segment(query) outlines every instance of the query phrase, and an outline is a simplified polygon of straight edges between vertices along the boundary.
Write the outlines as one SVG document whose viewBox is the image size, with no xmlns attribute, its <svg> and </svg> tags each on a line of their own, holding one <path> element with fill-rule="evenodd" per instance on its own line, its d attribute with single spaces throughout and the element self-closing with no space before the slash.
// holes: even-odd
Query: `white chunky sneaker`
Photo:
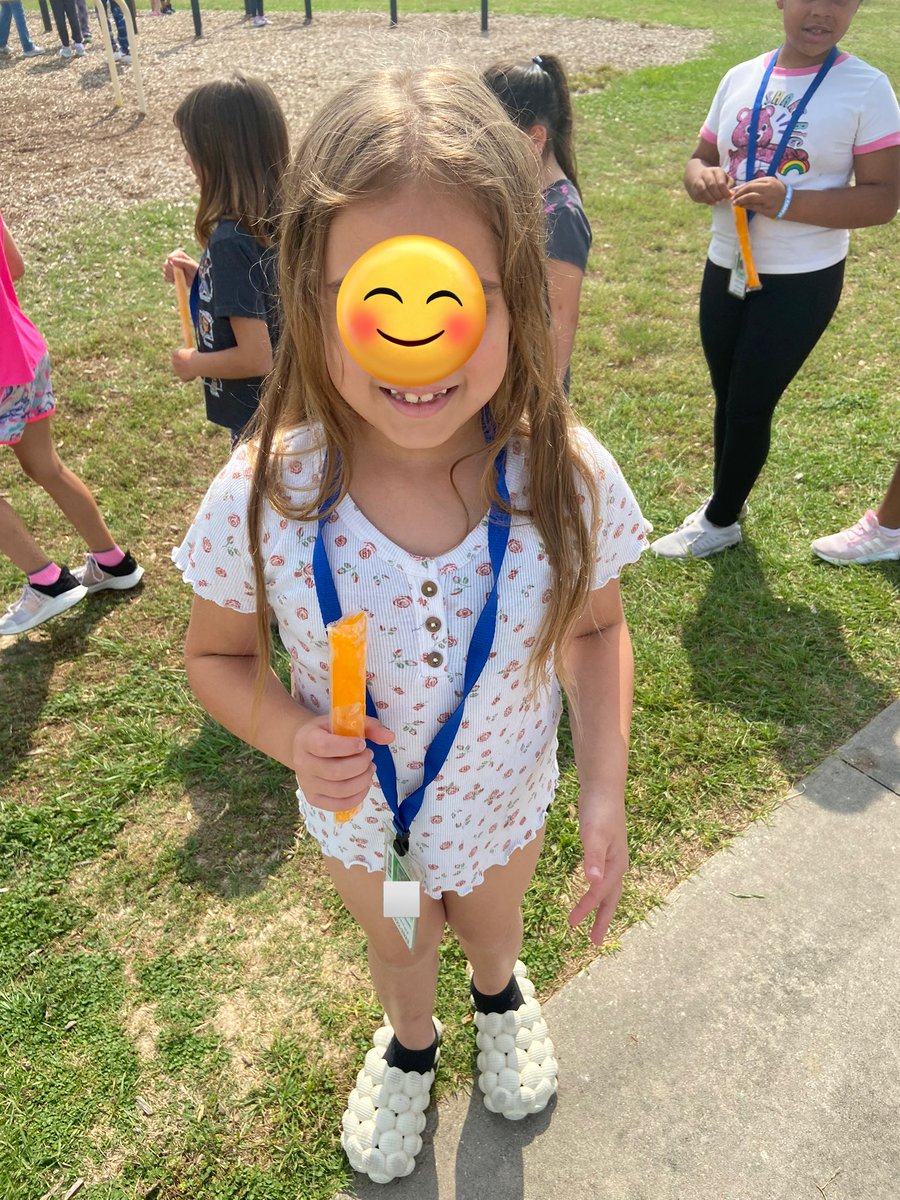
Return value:
<svg viewBox="0 0 900 1200">
<path fill-rule="evenodd" d="M 385 1184 L 410 1174 L 421 1148 L 431 1090 L 440 1056 L 438 1044 L 434 1069 L 424 1073 L 387 1066 L 384 1055 L 395 1033 L 385 1015 L 383 1024 L 373 1035 L 373 1048 L 368 1051 L 342 1118 L 341 1142 L 352 1168 L 367 1175 L 373 1183 Z M 434 1021 L 439 1043 L 443 1032 L 440 1021 Z"/>
<path fill-rule="evenodd" d="M 739 521 L 724 527 L 714 526 L 701 515 L 693 520 L 684 523 L 672 533 L 651 543 L 651 550 L 660 556 L 673 559 L 704 558 L 719 552 L 742 541 L 742 533 Z"/>
<path fill-rule="evenodd" d="M 553 1045 L 532 983 L 527 976 L 527 969 L 521 961 L 516 961 L 514 974 L 524 1001 L 518 1009 L 505 1012 L 484 1014 L 476 1011 L 474 1017 L 477 1030 L 479 1085 L 487 1109 L 510 1120 L 518 1120 L 543 1110 L 557 1089 L 558 1066 Z"/>
<path fill-rule="evenodd" d="M 900 532 L 893 534 L 885 532 L 873 510 L 868 510 L 856 524 L 835 534 L 817 539 L 810 544 L 814 553 L 824 560 L 837 565 L 856 563 L 862 565 L 880 561 L 900 560 Z"/>
</svg>

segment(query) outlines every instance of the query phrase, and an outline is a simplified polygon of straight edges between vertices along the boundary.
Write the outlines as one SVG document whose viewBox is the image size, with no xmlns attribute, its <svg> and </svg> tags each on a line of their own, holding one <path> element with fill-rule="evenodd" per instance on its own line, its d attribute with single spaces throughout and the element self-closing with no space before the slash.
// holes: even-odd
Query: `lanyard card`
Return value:
<svg viewBox="0 0 900 1200">
<path fill-rule="evenodd" d="M 384 893 L 384 916 L 392 919 L 400 934 L 410 951 L 414 950 L 420 912 L 422 870 L 408 853 L 400 857 L 395 847 L 396 833 L 392 827 L 388 827 L 385 837 L 384 859 L 385 867 Z"/>
<path fill-rule="evenodd" d="M 730 275 L 728 287 L 728 292 L 738 299 L 742 300 L 746 297 L 747 291 L 747 279 L 743 259 L 739 250 L 736 256 L 735 263 Z"/>
</svg>

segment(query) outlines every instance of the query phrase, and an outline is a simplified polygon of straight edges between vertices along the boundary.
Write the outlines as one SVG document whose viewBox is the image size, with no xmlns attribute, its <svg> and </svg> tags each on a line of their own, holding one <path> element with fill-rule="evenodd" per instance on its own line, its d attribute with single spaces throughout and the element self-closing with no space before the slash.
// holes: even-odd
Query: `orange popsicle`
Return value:
<svg viewBox="0 0 900 1200">
<path fill-rule="evenodd" d="M 194 348 L 193 324 L 191 319 L 187 285 L 184 273 L 181 268 L 175 267 L 173 271 L 178 306 L 184 344 L 185 348 L 190 349 Z"/>
<path fill-rule="evenodd" d="M 733 208 L 740 249 L 746 277 L 747 290 L 759 290 L 762 286 L 755 266 L 750 239 L 747 210 L 739 205 L 734 205 Z"/>
<path fill-rule="evenodd" d="M 333 734 L 364 738 L 366 691 L 366 645 L 367 617 L 364 611 L 341 618 L 327 626 L 331 668 L 331 726 Z M 361 806 L 335 813 L 335 823 L 344 823 L 352 819 Z"/>
</svg>

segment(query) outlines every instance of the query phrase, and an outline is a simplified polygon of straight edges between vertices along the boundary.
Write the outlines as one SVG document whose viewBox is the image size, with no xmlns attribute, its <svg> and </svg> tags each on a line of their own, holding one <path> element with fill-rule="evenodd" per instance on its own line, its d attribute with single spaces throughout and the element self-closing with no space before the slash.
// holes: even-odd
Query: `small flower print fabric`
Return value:
<svg viewBox="0 0 900 1200">
<path fill-rule="evenodd" d="M 558 778 L 556 755 L 561 698 L 557 685 L 530 696 L 525 685 L 526 662 L 553 594 L 550 561 L 536 529 L 526 518 L 514 519 L 499 586 L 497 629 L 489 663 L 468 698 L 458 735 L 440 774 L 429 788 L 411 831 L 410 848 L 425 871 L 425 890 L 435 898 L 447 890 L 465 895 L 482 882 L 486 869 L 502 863 L 539 833 Z M 421 783 L 425 750 L 462 695 L 465 660 L 471 633 L 492 584 L 485 517 L 454 550 L 433 559 L 413 555 L 386 539 L 346 495 L 325 526 L 325 545 L 343 611 L 368 613 L 367 673 L 369 690 L 381 721 L 397 735 L 392 747 L 400 796 L 405 797 Z M 267 597 L 290 659 L 292 692 L 299 703 L 316 714 L 329 712 L 328 647 L 311 569 L 317 524 L 287 519 L 266 507 L 262 532 Z M 247 539 L 247 511 L 252 470 L 243 444 L 212 484 L 187 535 L 171 557 L 197 595 L 239 612 L 254 613 L 257 603 Z M 613 457 L 586 431 L 580 431 L 581 449 L 596 472 L 602 507 L 593 585 L 601 588 L 644 552 L 649 528 Z M 373 871 L 383 870 L 383 839 L 390 812 L 376 781 L 360 812 L 344 825 L 297 794 L 306 827 L 326 854 Z M 285 444 L 284 481 L 300 497 L 317 486 L 322 467 L 321 435 L 306 428 L 291 432 Z M 527 506 L 528 439 L 514 439 L 507 450 L 507 481 L 513 505 Z"/>
</svg>

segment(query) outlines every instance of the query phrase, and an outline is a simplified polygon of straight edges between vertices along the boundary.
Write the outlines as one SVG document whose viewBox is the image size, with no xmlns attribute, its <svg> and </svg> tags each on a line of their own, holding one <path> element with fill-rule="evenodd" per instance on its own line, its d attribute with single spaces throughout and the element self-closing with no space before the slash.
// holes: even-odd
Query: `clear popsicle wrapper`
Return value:
<svg viewBox="0 0 900 1200">
<path fill-rule="evenodd" d="M 749 222 L 747 210 L 739 205 L 734 205 L 733 209 L 742 260 L 746 278 L 747 290 L 759 290 L 762 286 L 758 275 L 753 256 L 749 230 Z"/>
<path fill-rule="evenodd" d="M 345 616 L 327 626 L 330 660 L 331 700 L 331 731 L 340 736 L 364 737 L 366 710 L 366 649 L 367 617 L 365 611 Z M 342 824 L 350 820 L 359 811 L 360 807 L 335 813 L 335 823 Z"/>
<path fill-rule="evenodd" d="M 189 299 L 187 284 L 184 272 L 181 268 L 175 267 L 173 273 L 184 347 L 188 349 L 194 348 L 193 324 L 191 319 Z"/>
</svg>

